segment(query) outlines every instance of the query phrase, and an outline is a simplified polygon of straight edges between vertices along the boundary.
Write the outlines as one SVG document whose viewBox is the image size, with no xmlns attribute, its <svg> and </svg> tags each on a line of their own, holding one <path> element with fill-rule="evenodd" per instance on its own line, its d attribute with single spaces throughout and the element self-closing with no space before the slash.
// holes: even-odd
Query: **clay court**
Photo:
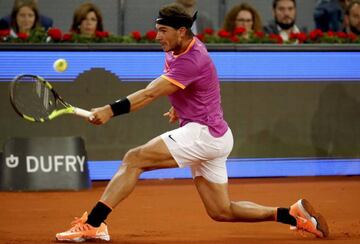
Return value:
<svg viewBox="0 0 360 244">
<path fill-rule="evenodd" d="M 118 207 L 110 216 L 108 220 L 110 234 L 112 239 L 111 243 L 268 243 L 333 243 L 344 244 L 360 243 L 360 176 L 355 177 L 316 177 L 249 179 L 231 179 L 229 191 L 232 199 L 243 200 L 249 200 L 266 205 L 285 206 L 294 202 L 299 198 L 307 198 L 327 218 L 331 233 L 330 238 L 325 240 L 302 236 L 289 230 L 288 226 L 275 223 L 216 223 L 207 216 L 191 180 L 141 180 L 133 194 L 122 203 Z M 29 243 L 55 243 L 54 237 L 56 232 L 62 231 L 69 226 L 74 217 L 82 214 L 84 210 L 90 210 L 101 194 L 107 182 L 94 182 L 91 190 L 76 192 L 4 192 L 0 193 L 0 217 L 2 221 L 0 228 L 0 243 L 6 244 Z"/>
</svg>

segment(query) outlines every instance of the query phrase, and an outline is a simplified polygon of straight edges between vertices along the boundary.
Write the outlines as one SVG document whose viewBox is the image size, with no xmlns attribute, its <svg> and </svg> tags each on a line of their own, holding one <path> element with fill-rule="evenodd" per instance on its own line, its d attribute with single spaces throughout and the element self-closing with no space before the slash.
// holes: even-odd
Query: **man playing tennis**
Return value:
<svg viewBox="0 0 360 244">
<path fill-rule="evenodd" d="M 70 230 L 56 234 L 56 240 L 80 242 L 87 240 L 111 240 L 106 226 L 104 222 L 110 212 L 132 192 L 141 173 L 150 170 L 190 166 L 195 184 L 208 214 L 213 220 L 227 222 L 246 222 L 277 221 L 291 225 L 295 229 L 303 230 L 312 233 L 318 237 L 327 237 L 329 233 L 325 219 L 314 210 L 307 200 L 301 199 L 289 208 L 280 208 L 263 206 L 250 202 L 235 202 L 230 200 L 228 193 L 226 161 L 233 147 L 233 138 L 232 133 L 223 117 L 221 102 L 219 81 L 215 67 L 204 45 L 194 36 L 190 29 L 195 18 L 187 14 L 183 8 L 175 4 L 171 4 L 161 8 L 156 23 L 157 34 L 156 38 L 166 53 L 164 74 L 154 80 L 146 87 L 114 103 L 93 110 L 94 119 L 89 122 L 98 125 L 106 123 L 114 116 L 136 111 L 148 105 L 161 96 L 168 96 L 172 107 L 166 114 L 171 122 L 179 120 L 180 128 L 166 132 L 143 145 L 128 151 L 124 157 L 122 165 L 109 183 L 99 201 L 92 210 L 89 215 L 85 212 L 81 218 L 77 219 Z"/>
</svg>

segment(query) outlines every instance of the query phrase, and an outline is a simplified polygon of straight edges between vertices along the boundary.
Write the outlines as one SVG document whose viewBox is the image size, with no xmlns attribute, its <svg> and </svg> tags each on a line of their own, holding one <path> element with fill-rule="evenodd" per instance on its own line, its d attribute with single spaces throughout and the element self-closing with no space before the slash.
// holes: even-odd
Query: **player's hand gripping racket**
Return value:
<svg viewBox="0 0 360 244">
<path fill-rule="evenodd" d="M 17 76 L 10 84 L 10 97 L 11 103 L 17 113 L 22 117 L 33 122 L 44 122 L 65 114 L 74 114 L 92 120 L 93 116 L 91 112 L 80 108 L 75 107 L 64 101 L 52 87 L 50 83 L 40 76 L 26 74 Z"/>
</svg>

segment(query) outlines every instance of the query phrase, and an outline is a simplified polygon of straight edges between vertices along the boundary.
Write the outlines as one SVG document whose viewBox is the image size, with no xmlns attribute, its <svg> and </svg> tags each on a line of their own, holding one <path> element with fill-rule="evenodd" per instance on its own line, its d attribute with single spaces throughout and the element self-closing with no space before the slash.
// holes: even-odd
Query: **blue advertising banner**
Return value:
<svg viewBox="0 0 360 244">
<path fill-rule="evenodd" d="M 221 81 L 240 82 L 258 81 L 265 82 L 275 82 L 334 81 L 360 81 L 360 70 L 357 66 L 360 62 L 360 52 L 278 52 L 272 51 L 262 52 L 210 52 L 216 67 Z M 0 81 L 9 82 L 17 75 L 27 73 L 41 76 L 50 81 L 70 82 L 76 79 L 80 74 L 93 68 L 102 68 L 114 74 L 123 82 L 136 82 L 149 81 L 161 75 L 164 64 L 164 52 L 114 51 L 109 52 L 97 51 L 82 52 L 78 51 L 52 52 L 46 51 L 1 51 L 0 60 Z M 69 66 L 65 73 L 57 73 L 53 68 L 53 63 L 60 58 L 67 60 Z"/>
</svg>

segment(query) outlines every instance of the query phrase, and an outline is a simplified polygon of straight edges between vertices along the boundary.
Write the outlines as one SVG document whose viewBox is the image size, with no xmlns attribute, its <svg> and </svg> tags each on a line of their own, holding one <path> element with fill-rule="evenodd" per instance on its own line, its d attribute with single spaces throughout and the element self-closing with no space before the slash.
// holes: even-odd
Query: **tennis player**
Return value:
<svg viewBox="0 0 360 244">
<path fill-rule="evenodd" d="M 94 119 L 89 122 L 98 125 L 104 124 L 114 117 L 119 115 L 137 111 L 148 105 L 158 98 L 164 96 L 168 96 L 172 107 L 166 115 L 171 122 L 179 121 L 180 128 L 165 133 L 136 148 L 129 150 L 124 157 L 122 164 L 108 185 L 100 199 L 89 214 L 85 212 L 81 218 L 77 219 L 69 230 L 56 234 L 56 240 L 79 242 L 87 240 L 110 240 L 107 226 L 104 222 L 111 211 L 132 192 L 141 173 L 150 170 L 190 166 L 194 182 L 208 214 L 214 221 L 233 222 L 248 222 L 275 221 L 291 225 L 293 228 L 309 232 L 318 237 L 327 237 L 329 233 L 325 219 L 315 212 L 309 202 L 303 199 L 298 201 L 289 208 L 282 208 L 263 206 L 250 202 L 241 201 L 237 202 L 230 200 L 228 193 L 226 161 L 233 147 L 233 138 L 232 133 L 223 117 L 221 102 L 219 81 L 215 67 L 203 43 L 193 35 L 190 28 L 196 18 L 196 14 L 192 17 L 186 13 L 183 8 L 175 4 L 171 4 L 161 8 L 156 22 L 157 38 L 165 53 L 165 64 L 164 73 L 153 81 L 146 87 L 119 100 L 112 104 L 93 109 Z"/>
</svg>

